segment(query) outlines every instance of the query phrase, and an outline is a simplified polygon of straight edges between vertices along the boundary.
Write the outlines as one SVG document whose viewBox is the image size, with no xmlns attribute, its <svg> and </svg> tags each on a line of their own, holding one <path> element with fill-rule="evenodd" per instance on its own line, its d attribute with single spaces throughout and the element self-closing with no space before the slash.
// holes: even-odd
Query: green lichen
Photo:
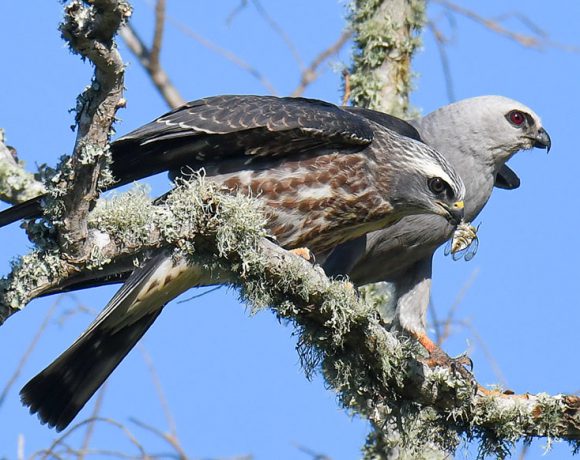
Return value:
<svg viewBox="0 0 580 460">
<path fill-rule="evenodd" d="M 404 117 L 409 115 L 409 94 L 412 88 L 411 58 L 421 43 L 419 35 L 425 21 L 425 0 L 411 0 L 403 2 L 394 2 L 390 0 L 357 0 L 352 4 L 349 19 L 354 35 L 355 46 L 350 76 L 351 100 L 354 105 L 371 108 Z M 389 11 L 404 9 L 404 17 L 396 21 Z"/>
<path fill-rule="evenodd" d="M 5 138 L 4 131 L 0 128 L 0 199 L 7 201 L 14 204 L 36 197 L 44 192 L 44 188 L 41 182 L 36 179 L 34 175 L 28 172 L 24 169 L 25 165 L 20 161 L 12 157 L 12 153 L 5 144 Z"/>
</svg>

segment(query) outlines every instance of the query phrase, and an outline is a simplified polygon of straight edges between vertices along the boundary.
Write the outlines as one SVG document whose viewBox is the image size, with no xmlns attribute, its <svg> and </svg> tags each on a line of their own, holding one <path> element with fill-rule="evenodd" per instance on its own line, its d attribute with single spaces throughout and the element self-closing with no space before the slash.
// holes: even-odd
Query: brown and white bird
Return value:
<svg viewBox="0 0 580 460">
<path fill-rule="evenodd" d="M 188 103 L 112 143 L 112 173 L 121 184 L 165 170 L 176 176 L 187 170 L 203 168 L 207 178 L 231 189 L 250 193 L 263 203 L 269 220 L 269 229 L 284 248 L 306 247 L 321 259 L 335 246 L 371 231 L 386 227 L 411 214 L 435 214 L 457 226 L 463 215 L 464 184 L 448 163 L 437 151 L 411 138 L 417 133 L 403 121 L 388 116 L 389 122 L 376 123 L 371 113 L 357 113 L 317 100 L 252 96 L 218 96 Z M 46 423 L 60 431 L 67 426 L 103 382 L 151 325 L 166 303 L 191 287 L 209 282 L 207 275 L 184 258 L 175 256 L 170 249 L 163 249 L 131 274 L 125 283 L 85 333 L 66 351 L 21 390 L 22 401 Z M 0 222 L 4 224 L 24 215 L 30 217 L 37 213 L 40 199 L 0 214 Z"/>
</svg>

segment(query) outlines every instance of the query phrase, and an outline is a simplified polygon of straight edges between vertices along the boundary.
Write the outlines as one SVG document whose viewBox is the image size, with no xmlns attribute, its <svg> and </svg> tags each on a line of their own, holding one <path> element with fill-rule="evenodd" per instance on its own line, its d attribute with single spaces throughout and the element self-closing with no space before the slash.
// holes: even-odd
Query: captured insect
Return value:
<svg viewBox="0 0 580 460">
<path fill-rule="evenodd" d="M 476 255 L 479 245 L 479 241 L 477 235 L 479 229 L 479 225 L 476 227 L 466 222 L 462 221 L 457 227 L 451 239 L 447 243 L 444 250 L 445 257 L 451 254 L 454 261 L 460 260 L 462 258 L 466 261 L 470 261 Z"/>
</svg>

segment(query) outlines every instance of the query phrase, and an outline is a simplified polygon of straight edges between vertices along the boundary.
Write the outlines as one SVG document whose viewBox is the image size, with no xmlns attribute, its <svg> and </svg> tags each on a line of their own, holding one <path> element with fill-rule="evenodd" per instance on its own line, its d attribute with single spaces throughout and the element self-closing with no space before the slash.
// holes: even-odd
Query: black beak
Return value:
<svg viewBox="0 0 580 460">
<path fill-rule="evenodd" d="M 548 154 L 549 153 L 551 146 L 551 139 L 549 135 L 545 130 L 544 128 L 540 128 L 537 133 L 535 140 L 534 147 L 543 149 L 547 149 Z"/>
</svg>

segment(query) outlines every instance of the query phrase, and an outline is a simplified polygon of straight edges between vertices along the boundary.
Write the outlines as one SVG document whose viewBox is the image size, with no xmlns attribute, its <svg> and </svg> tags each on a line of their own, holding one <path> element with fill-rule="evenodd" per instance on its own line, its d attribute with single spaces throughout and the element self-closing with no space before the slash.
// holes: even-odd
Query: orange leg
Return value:
<svg viewBox="0 0 580 460">
<path fill-rule="evenodd" d="M 473 378 L 463 366 L 469 365 L 472 368 L 472 364 L 470 359 L 466 357 L 462 357 L 458 359 L 451 358 L 435 343 L 424 333 L 412 333 L 412 336 L 416 338 L 419 343 L 429 352 L 429 358 L 425 363 L 430 367 L 441 366 L 458 368 L 460 372 L 464 377 Z M 490 390 L 477 383 L 477 393 L 484 396 L 505 397 L 527 398 L 527 394 L 514 394 L 514 392 L 510 390 L 501 391 L 496 389 Z M 455 364 L 460 364 L 459 369 Z"/>
<path fill-rule="evenodd" d="M 290 252 L 297 255 L 301 257 L 307 261 L 312 262 L 314 261 L 314 256 L 308 248 L 304 247 L 300 247 L 300 248 L 291 249 Z"/>
<path fill-rule="evenodd" d="M 472 362 L 468 357 L 464 356 L 455 359 L 450 357 L 434 342 L 424 333 L 411 332 L 411 335 L 416 338 L 419 343 L 429 352 L 429 357 L 426 363 L 429 367 L 437 367 L 435 366 L 458 368 L 462 374 L 468 375 L 468 371 L 463 367 L 466 366 L 472 367 Z"/>
<path fill-rule="evenodd" d="M 427 351 L 431 354 L 436 350 L 440 350 L 440 347 L 436 344 L 424 333 L 411 333 Z"/>
</svg>

